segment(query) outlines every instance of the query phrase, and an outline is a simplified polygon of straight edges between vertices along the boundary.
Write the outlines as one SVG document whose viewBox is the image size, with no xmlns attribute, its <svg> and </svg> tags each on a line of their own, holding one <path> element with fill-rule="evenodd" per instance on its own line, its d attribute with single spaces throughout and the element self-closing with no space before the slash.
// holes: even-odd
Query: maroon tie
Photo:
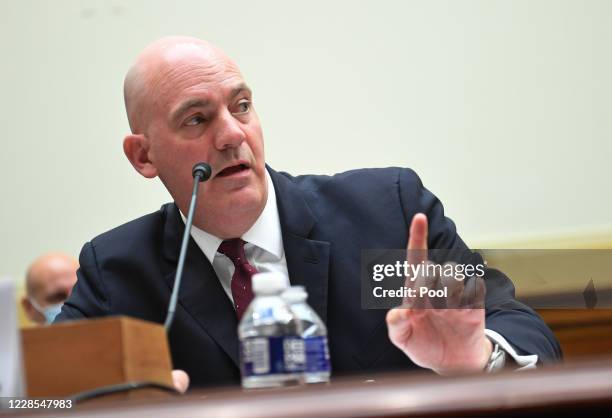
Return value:
<svg viewBox="0 0 612 418">
<path fill-rule="evenodd" d="M 233 262 L 235 269 L 231 282 L 231 288 L 232 296 L 238 319 L 239 321 L 254 296 L 252 289 L 251 277 L 258 272 L 248 261 L 245 255 L 244 248 L 245 241 L 238 238 L 223 241 L 217 251 L 227 256 Z"/>
</svg>

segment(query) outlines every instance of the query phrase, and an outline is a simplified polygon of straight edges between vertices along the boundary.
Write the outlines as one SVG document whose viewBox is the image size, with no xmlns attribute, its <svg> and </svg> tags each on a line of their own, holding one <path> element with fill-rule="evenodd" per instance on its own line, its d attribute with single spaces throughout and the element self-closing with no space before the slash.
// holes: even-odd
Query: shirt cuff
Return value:
<svg viewBox="0 0 612 418">
<path fill-rule="evenodd" d="M 498 344 L 500 348 L 504 350 L 508 355 L 510 355 L 519 367 L 515 370 L 519 371 L 522 370 L 535 369 L 538 358 L 538 354 L 526 355 L 519 355 L 513 347 L 509 344 L 505 338 L 498 333 L 494 331 L 489 329 L 485 329 L 485 334 L 489 339 Z"/>
</svg>

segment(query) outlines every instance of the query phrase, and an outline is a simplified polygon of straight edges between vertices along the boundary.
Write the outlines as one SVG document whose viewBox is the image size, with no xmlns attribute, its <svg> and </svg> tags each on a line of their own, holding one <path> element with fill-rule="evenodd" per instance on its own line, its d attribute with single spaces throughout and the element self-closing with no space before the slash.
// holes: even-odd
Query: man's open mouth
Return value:
<svg viewBox="0 0 612 418">
<path fill-rule="evenodd" d="M 224 177 L 229 176 L 248 169 L 248 166 L 244 164 L 240 164 L 232 166 L 231 166 L 224 169 L 217 174 L 216 177 Z"/>
</svg>

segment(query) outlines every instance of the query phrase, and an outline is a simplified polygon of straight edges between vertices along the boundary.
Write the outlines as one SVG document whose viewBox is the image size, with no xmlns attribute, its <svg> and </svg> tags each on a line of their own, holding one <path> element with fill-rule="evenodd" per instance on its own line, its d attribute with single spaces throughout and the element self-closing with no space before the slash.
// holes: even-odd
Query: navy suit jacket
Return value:
<svg viewBox="0 0 612 418">
<path fill-rule="evenodd" d="M 333 374 L 385 372 L 419 368 L 388 339 L 384 310 L 367 310 L 361 308 L 360 261 L 361 249 L 401 249 L 406 247 L 410 221 L 415 213 L 426 213 L 429 221 L 429 248 L 466 249 L 452 221 L 444 216 L 442 203 L 426 189 L 412 170 L 397 168 L 355 170 L 332 176 L 291 176 L 268 168 L 275 188 L 290 282 L 305 286 L 309 295 L 308 302 L 327 324 Z M 122 315 L 163 323 L 173 283 L 184 225 L 177 206 L 171 202 L 155 212 L 118 227 L 95 238 L 82 248 L 77 284 L 57 320 Z M 194 241 L 190 239 L 177 311 L 169 337 L 173 366 L 188 372 L 193 386 L 237 384 L 240 380 L 236 314 L 210 263 Z M 514 286 L 503 274 L 493 271 L 486 275 L 487 302 L 494 300 L 496 308 L 486 310 L 486 327 L 500 333 L 521 353 L 539 355 L 540 361 L 551 361 L 561 356 L 560 348 L 552 333 L 534 311 L 514 300 Z"/>
</svg>

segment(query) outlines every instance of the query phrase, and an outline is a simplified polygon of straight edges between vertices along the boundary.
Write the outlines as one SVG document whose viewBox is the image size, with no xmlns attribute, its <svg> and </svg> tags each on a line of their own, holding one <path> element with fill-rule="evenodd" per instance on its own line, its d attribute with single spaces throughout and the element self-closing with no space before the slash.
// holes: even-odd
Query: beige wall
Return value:
<svg viewBox="0 0 612 418">
<path fill-rule="evenodd" d="M 416 168 L 426 185 L 439 196 L 469 244 L 499 243 L 531 237 L 611 230 L 612 110 L 612 1 L 511 0 L 437 1 L 188 1 L 102 0 L 26 1 L 8 0 L 0 3 L 0 92 L 2 208 L 0 214 L 0 273 L 20 278 L 28 262 L 40 253 L 54 248 L 77 254 L 86 239 L 157 208 L 170 198 L 159 183 L 138 177 L 126 161 L 119 146 L 127 128 L 121 96 L 122 76 L 137 52 L 150 41 L 165 34 L 187 34 L 208 38 L 236 58 L 255 93 L 255 103 L 265 130 L 268 161 L 274 168 L 295 173 L 331 173 L 357 167 L 398 165 Z"/>
</svg>

